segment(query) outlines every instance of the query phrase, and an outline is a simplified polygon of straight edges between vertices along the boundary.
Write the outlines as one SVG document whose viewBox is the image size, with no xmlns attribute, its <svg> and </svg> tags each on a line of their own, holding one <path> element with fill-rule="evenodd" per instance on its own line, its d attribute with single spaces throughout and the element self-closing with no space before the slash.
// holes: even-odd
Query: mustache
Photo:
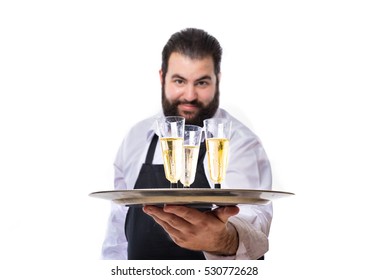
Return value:
<svg viewBox="0 0 369 280">
<path fill-rule="evenodd" d="M 203 103 L 198 101 L 198 100 L 189 101 L 185 100 L 182 101 L 178 100 L 173 103 L 173 105 L 177 106 L 180 105 L 191 105 L 195 106 L 199 108 L 203 108 L 204 107 Z"/>
</svg>

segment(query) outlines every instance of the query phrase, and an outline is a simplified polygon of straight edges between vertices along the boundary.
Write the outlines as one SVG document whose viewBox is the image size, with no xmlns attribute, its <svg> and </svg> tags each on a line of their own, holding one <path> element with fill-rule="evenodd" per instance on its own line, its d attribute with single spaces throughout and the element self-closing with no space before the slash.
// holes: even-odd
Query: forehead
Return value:
<svg viewBox="0 0 369 280">
<path fill-rule="evenodd" d="M 178 74 L 194 76 L 209 75 L 214 75 L 214 64 L 213 60 L 211 56 L 207 56 L 203 58 L 192 58 L 188 56 L 181 54 L 177 52 L 173 52 L 169 57 L 168 66 L 168 75 Z"/>
</svg>

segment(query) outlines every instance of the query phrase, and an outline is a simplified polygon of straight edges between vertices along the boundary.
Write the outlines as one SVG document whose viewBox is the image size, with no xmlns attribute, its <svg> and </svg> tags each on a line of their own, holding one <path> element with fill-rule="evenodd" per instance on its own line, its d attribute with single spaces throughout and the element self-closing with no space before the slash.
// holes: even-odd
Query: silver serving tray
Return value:
<svg viewBox="0 0 369 280">
<path fill-rule="evenodd" d="M 243 189 L 221 189 L 185 188 L 181 188 L 177 189 L 145 189 L 123 190 L 99 191 L 88 194 L 92 197 L 110 200 L 116 203 L 128 206 L 157 205 L 171 204 L 182 205 L 187 205 L 196 207 L 223 206 L 242 204 L 248 204 L 263 205 L 267 204 L 272 200 L 290 196 L 295 194 L 288 192 L 265 190 Z"/>
</svg>

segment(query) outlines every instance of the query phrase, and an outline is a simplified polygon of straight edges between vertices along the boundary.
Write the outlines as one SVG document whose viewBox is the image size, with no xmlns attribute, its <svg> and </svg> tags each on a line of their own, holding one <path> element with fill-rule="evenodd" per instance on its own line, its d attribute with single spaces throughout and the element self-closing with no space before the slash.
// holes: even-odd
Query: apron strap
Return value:
<svg viewBox="0 0 369 280">
<path fill-rule="evenodd" d="M 145 163 L 148 164 L 152 164 L 156 148 L 156 146 L 158 141 L 158 137 L 155 133 L 151 141 L 148 152 L 146 156 Z"/>
</svg>

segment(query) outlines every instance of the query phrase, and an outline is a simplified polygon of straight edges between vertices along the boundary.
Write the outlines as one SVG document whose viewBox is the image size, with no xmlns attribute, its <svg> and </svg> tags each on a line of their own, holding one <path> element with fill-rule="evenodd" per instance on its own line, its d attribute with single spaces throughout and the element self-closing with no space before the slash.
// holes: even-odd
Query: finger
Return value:
<svg viewBox="0 0 369 280">
<path fill-rule="evenodd" d="M 173 227 L 169 224 L 162 220 L 154 216 L 151 217 L 155 220 L 156 224 L 157 223 L 165 230 L 170 237 L 177 245 L 181 246 L 180 244 L 183 239 L 183 237 L 185 237 L 181 231 Z"/>
<path fill-rule="evenodd" d="M 143 209 L 144 212 L 151 216 L 161 220 L 162 221 L 171 226 L 178 229 L 188 226 L 189 224 L 188 222 L 175 214 L 165 212 L 162 208 L 160 208 L 152 206 L 145 206 Z"/>
<path fill-rule="evenodd" d="M 172 205 L 165 205 L 163 209 L 166 213 L 170 213 L 175 215 L 185 220 L 190 224 L 194 224 L 202 218 L 204 217 L 204 213 L 199 211 L 196 209 L 184 206 Z"/>
<path fill-rule="evenodd" d="M 153 215 L 150 216 L 154 219 L 154 221 L 157 223 L 162 227 L 163 227 L 166 232 L 170 235 L 176 235 L 180 233 L 176 228 L 172 226 L 168 223 L 166 221 L 162 220 L 159 218 Z"/>
<path fill-rule="evenodd" d="M 224 207 L 220 207 L 214 210 L 213 212 L 216 217 L 224 223 L 225 223 L 228 221 L 229 217 L 236 215 L 239 213 L 239 208 L 236 206 L 226 206 Z"/>
</svg>

